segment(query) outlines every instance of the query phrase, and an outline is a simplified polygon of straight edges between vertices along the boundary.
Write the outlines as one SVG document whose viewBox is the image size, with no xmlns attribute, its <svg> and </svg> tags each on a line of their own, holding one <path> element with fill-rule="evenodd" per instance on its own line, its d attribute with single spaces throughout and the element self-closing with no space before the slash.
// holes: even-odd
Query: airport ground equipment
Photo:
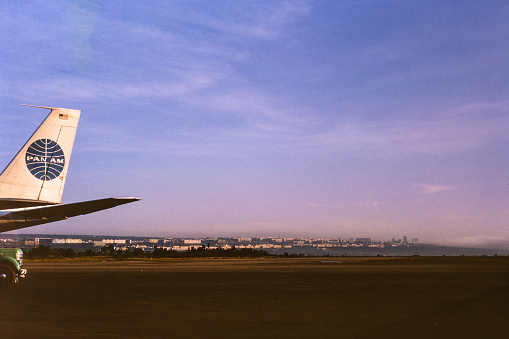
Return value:
<svg viewBox="0 0 509 339">
<path fill-rule="evenodd" d="M 4 287 L 6 287 L 11 284 L 17 283 L 19 278 L 24 278 L 27 272 L 27 270 L 23 268 L 23 251 L 19 248 L 0 248 L 0 290 Z"/>
</svg>

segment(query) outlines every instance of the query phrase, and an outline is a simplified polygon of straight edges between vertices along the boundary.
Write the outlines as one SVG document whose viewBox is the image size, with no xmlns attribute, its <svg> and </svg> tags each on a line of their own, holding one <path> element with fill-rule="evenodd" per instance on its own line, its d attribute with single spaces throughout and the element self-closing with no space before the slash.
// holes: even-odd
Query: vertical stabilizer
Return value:
<svg viewBox="0 0 509 339">
<path fill-rule="evenodd" d="M 77 127 L 81 111 L 62 108 L 31 106 L 42 108 L 51 109 L 50 113 L 6 168 L 0 175 L 0 199 L 17 199 L 36 200 L 51 203 L 60 203 L 63 191 Z"/>
</svg>

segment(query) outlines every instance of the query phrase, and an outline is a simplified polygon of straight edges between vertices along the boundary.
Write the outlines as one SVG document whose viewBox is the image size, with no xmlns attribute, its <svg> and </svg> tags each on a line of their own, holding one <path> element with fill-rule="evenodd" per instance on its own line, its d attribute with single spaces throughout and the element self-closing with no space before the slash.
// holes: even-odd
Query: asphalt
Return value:
<svg viewBox="0 0 509 339">
<path fill-rule="evenodd" d="M 509 257 L 331 258 L 235 259 L 103 262 L 27 262 L 28 275 L 19 283 L 0 292 L 0 338 L 50 337 L 155 338 L 366 338 L 509 338 Z"/>
</svg>

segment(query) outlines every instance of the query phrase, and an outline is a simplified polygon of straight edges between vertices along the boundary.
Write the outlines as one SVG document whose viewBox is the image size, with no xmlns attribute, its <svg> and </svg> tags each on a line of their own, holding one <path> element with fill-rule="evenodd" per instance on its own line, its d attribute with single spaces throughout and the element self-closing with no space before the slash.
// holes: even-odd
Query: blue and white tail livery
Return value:
<svg viewBox="0 0 509 339">
<path fill-rule="evenodd" d="M 123 204 L 139 200 L 138 198 L 129 197 L 119 198 L 110 198 L 70 204 L 60 204 L 62 197 L 80 114 L 81 110 L 26 105 L 27 106 L 50 109 L 50 113 L 5 169 L 0 175 L 0 232 L 12 230 L 65 219 L 78 215 L 90 213 Z"/>
<path fill-rule="evenodd" d="M 48 116 L 22 148 L 0 176 L 0 199 L 19 199 L 35 201 L 43 203 L 60 203 L 64 187 L 77 128 L 81 112 L 78 110 L 44 107 L 52 110 Z"/>
</svg>

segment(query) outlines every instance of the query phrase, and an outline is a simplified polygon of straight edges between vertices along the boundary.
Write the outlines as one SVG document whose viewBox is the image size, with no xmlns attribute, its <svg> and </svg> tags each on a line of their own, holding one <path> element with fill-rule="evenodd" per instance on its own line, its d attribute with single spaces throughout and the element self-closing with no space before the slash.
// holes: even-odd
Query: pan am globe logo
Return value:
<svg viewBox="0 0 509 339">
<path fill-rule="evenodd" d="M 62 172 L 65 164 L 65 157 L 62 149 L 55 141 L 48 139 L 39 139 L 32 143 L 28 148 L 26 154 L 26 165 L 31 174 L 38 179 L 45 181 L 53 180 Z"/>
</svg>

